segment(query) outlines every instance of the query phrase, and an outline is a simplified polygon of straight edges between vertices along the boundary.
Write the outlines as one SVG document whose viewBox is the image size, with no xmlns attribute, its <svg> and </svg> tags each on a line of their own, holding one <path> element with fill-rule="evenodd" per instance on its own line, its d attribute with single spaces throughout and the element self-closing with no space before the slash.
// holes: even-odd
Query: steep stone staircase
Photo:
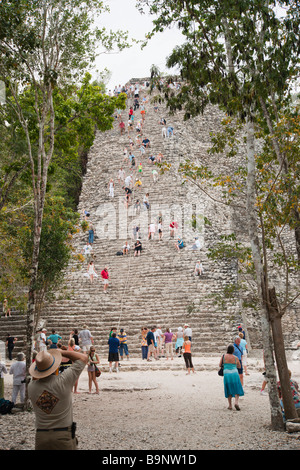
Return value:
<svg viewBox="0 0 300 470">
<path fill-rule="evenodd" d="M 124 191 L 118 181 L 118 170 L 123 167 L 127 175 L 131 173 L 131 167 L 123 161 L 123 148 L 129 144 L 128 132 L 121 136 L 117 117 L 113 130 L 97 134 L 93 147 L 90 152 L 78 210 L 82 215 L 84 210 L 91 212 L 89 219 L 96 229 L 97 237 L 93 243 L 94 263 L 99 276 L 92 285 L 86 276 L 87 262 L 72 261 L 65 274 L 65 287 L 58 292 L 55 301 L 44 306 L 42 320 L 49 331 L 53 328 L 67 341 L 71 329 L 80 328 L 86 323 L 94 338 L 97 351 L 106 355 L 108 334 L 112 326 L 123 328 L 127 331 L 129 351 L 133 355 L 140 355 L 140 331 L 143 326 L 159 325 L 163 330 L 168 327 L 174 332 L 188 322 L 193 331 L 193 355 L 213 354 L 223 350 L 232 339 L 240 320 L 238 299 L 235 305 L 222 310 L 214 304 L 214 299 L 228 282 L 237 282 L 237 268 L 235 264 L 225 260 L 218 263 L 209 261 L 207 254 L 209 248 L 218 240 L 221 229 L 231 231 L 232 218 L 228 209 L 221 208 L 196 188 L 184 184 L 177 170 L 179 165 L 187 157 L 205 158 L 210 139 L 209 132 L 219 126 L 220 114 L 211 109 L 196 121 L 188 124 L 184 123 L 182 112 L 170 117 L 162 104 L 156 112 L 146 88 L 139 97 L 147 97 L 145 122 L 142 135 L 149 138 L 151 147 L 142 158 L 136 142 L 132 150 L 136 161 L 135 178 L 140 176 L 143 188 L 134 190 L 132 200 L 140 199 L 141 203 L 145 194 L 149 193 L 150 207 L 149 212 L 142 207 L 140 215 L 135 215 L 132 204 L 126 209 L 124 203 Z M 116 256 L 117 251 L 121 250 L 126 239 L 133 248 L 132 227 L 136 224 L 140 225 L 143 249 L 140 257 L 134 257 L 132 248 L 128 256 Z M 152 171 L 156 166 L 148 160 L 149 154 L 156 156 L 160 151 L 164 156 L 163 162 L 171 165 L 170 169 L 159 174 L 157 182 L 153 182 Z M 156 232 L 154 240 L 148 240 L 148 224 L 156 220 L 161 211 L 163 218 L 163 238 L 160 242 Z M 174 220 L 179 224 L 178 234 L 183 236 L 185 248 L 178 253 L 169 232 L 169 223 Z M 81 253 L 88 234 L 80 228 L 73 241 L 75 254 Z M 159 122 L 162 116 L 174 127 L 174 136 L 167 138 L 162 137 L 162 127 Z M 109 292 L 104 295 L 100 272 L 106 265 L 110 276 Z M 202 277 L 192 276 L 197 259 L 202 261 L 205 271 Z M 203 246 L 199 252 L 189 249 L 195 237 L 199 237 Z M 112 177 L 115 184 L 115 198 L 109 197 L 109 182 Z M 127 110 L 122 112 L 123 121 L 127 124 L 128 111 L 133 99 L 127 99 Z M 193 214 L 200 224 L 195 230 L 191 223 Z M 203 215 L 212 221 L 211 225 L 203 225 Z M 131 136 L 135 143 L 137 133 L 134 125 Z M 140 109 L 135 111 L 135 122 L 140 119 Z M 136 170 L 140 161 L 143 167 L 141 175 Z M 219 166 L 223 163 L 216 161 Z"/>
<path fill-rule="evenodd" d="M 140 217 L 134 215 L 133 205 L 126 209 L 124 203 L 124 191 L 118 181 L 118 170 L 123 167 L 127 175 L 131 173 L 131 167 L 123 161 L 123 148 L 129 144 L 128 132 L 120 136 L 117 118 L 113 130 L 102 134 L 98 133 L 90 155 L 78 210 L 81 214 L 85 209 L 90 212 L 90 220 L 96 229 L 97 237 L 93 245 L 96 269 L 99 276 L 92 285 L 84 275 L 88 266 L 84 262 L 79 270 L 76 261 L 71 264 L 66 274 L 67 299 L 62 299 L 59 293 L 57 301 L 46 306 L 43 313 L 48 329 L 53 327 L 65 337 L 72 328 L 80 329 L 86 323 L 94 336 L 97 349 L 103 353 L 107 350 L 107 337 L 111 327 L 115 326 L 126 330 L 131 353 L 140 354 L 140 329 L 144 326 L 160 325 L 163 329 L 169 326 L 174 332 L 187 321 L 193 329 L 193 353 L 204 354 L 223 350 L 225 344 L 232 340 L 233 331 L 239 318 L 235 316 L 238 306 L 226 312 L 218 310 L 213 303 L 213 295 L 219 293 L 226 283 L 236 279 L 236 267 L 225 261 L 218 265 L 211 265 L 207 258 L 207 251 L 210 245 L 216 241 L 220 224 L 224 227 L 224 220 L 217 220 L 213 227 L 201 227 L 202 231 L 193 230 L 191 223 L 193 213 L 200 217 L 209 209 L 209 203 L 194 189 L 183 185 L 177 171 L 179 163 L 183 160 L 189 139 L 189 134 L 183 122 L 181 114 L 170 117 L 163 106 L 156 112 L 146 89 L 141 95 L 147 98 L 145 122 L 142 135 L 149 138 L 151 146 L 142 158 L 136 142 L 132 149 L 136 162 L 134 177 L 141 177 L 142 189 L 134 189 L 132 201 L 139 199 L 141 203 L 145 194 L 149 192 L 150 210 L 141 209 Z M 127 240 L 133 248 L 132 228 L 136 223 L 140 226 L 143 249 L 140 257 L 134 257 L 132 248 L 128 256 L 115 256 Z M 148 160 L 149 154 L 156 156 L 160 151 L 164 156 L 164 162 L 171 164 L 171 169 L 158 176 L 158 181 L 154 183 L 152 173 L 155 165 Z M 174 245 L 175 240 L 169 236 L 169 224 L 174 219 L 178 222 L 186 247 L 178 253 Z M 163 238 L 160 242 L 156 232 L 154 240 L 148 240 L 148 223 L 156 221 L 161 211 L 163 218 Z M 161 117 L 166 117 L 167 125 L 172 124 L 175 135 L 166 139 L 162 135 L 162 127 L 159 123 Z M 99 272 L 107 265 L 110 278 L 108 293 L 104 294 Z M 74 239 L 74 246 L 77 253 L 81 252 L 88 235 L 81 231 Z M 206 274 L 200 278 L 193 277 L 194 264 L 201 257 Z M 200 253 L 189 249 L 197 235 L 204 244 Z M 108 183 L 112 177 L 115 184 L 114 198 L 109 197 Z M 123 120 L 127 124 L 128 109 L 133 100 L 127 99 L 127 110 L 122 113 Z M 134 126 L 130 135 L 135 143 L 137 133 Z M 141 175 L 136 171 L 140 161 L 143 167 Z M 135 123 L 139 119 L 140 109 L 135 111 Z M 203 144 L 208 143 L 206 134 Z M 230 214 L 227 222 L 230 226 Z"/>
</svg>

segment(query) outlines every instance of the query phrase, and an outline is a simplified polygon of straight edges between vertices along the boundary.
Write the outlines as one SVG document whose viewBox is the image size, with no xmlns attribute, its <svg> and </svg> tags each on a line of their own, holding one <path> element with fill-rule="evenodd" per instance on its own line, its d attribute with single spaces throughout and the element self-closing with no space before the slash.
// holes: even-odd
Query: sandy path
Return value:
<svg viewBox="0 0 300 470">
<path fill-rule="evenodd" d="M 150 370 L 158 364 L 145 364 L 139 359 L 132 359 L 123 363 L 120 374 L 103 372 L 99 381 L 100 395 L 88 394 L 88 379 L 86 369 L 81 376 L 79 384 L 80 395 L 74 395 L 74 419 L 78 424 L 79 450 L 180 450 L 184 451 L 201 450 L 242 450 L 249 449 L 258 450 L 273 449 L 300 450 L 299 434 L 278 433 L 270 430 L 270 412 L 268 396 L 259 395 L 262 381 L 261 360 L 249 359 L 249 376 L 245 377 L 245 395 L 240 401 L 241 411 L 229 411 L 223 391 L 223 379 L 217 375 L 218 358 L 214 358 L 194 358 L 196 375 L 186 376 L 181 359 L 167 362 L 162 359 L 159 365 L 166 370 Z M 34 449 L 34 414 L 17 412 L 12 415 L 0 416 L 0 449 Z M 293 378 L 300 383 L 300 371 L 298 361 L 292 361 L 289 366 L 293 373 Z M 6 399 L 10 397 L 12 376 L 5 376 Z"/>
</svg>

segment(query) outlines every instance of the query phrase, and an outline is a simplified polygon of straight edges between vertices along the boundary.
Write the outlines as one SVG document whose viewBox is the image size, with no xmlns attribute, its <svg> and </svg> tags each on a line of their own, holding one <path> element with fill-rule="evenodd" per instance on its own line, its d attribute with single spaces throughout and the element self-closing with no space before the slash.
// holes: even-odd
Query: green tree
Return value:
<svg viewBox="0 0 300 470">
<path fill-rule="evenodd" d="M 47 196 L 45 203 L 43 222 L 43 227 L 41 235 L 38 272 L 35 289 L 36 293 L 35 318 L 36 323 L 38 323 L 42 307 L 45 300 L 52 298 L 54 291 L 62 285 L 64 276 L 64 271 L 72 257 L 73 252 L 71 243 L 73 234 L 77 231 L 76 225 L 78 221 L 78 214 L 71 210 L 65 208 L 63 199 L 59 197 L 51 197 Z M 28 284 L 30 280 L 29 274 L 31 261 L 33 238 L 33 212 L 31 208 L 27 217 L 27 223 L 21 228 L 19 238 L 21 251 L 24 262 L 21 271 Z"/>
<path fill-rule="evenodd" d="M 289 386 L 289 380 L 281 329 L 281 318 L 274 289 L 270 287 L 268 266 L 264 257 L 265 247 L 261 245 L 259 233 L 260 220 L 256 204 L 257 175 L 255 126 L 260 118 L 260 127 L 264 132 L 264 138 L 269 140 L 272 146 L 273 154 L 286 182 L 290 181 L 292 171 L 288 155 L 276 137 L 274 129 L 279 120 L 279 115 L 290 103 L 290 93 L 299 73 L 298 55 L 300 46 L 299 9 L 297 2 L 253 0 L 236 2 L 232 0 L 218 1 L 177 0 L 176 2 L 157 0 L 142 0 L 137 2 L 139 9 L 148 8 L 155 16 L 153 34 L 173 25 L 177 25 L 187 40 L 183 45 L 175 48 L 168 58 L 167 65 L 170 67 L 179 66 L 183 84 L 180 92 L 176 94 L 166 88 L 164 91 L 169 109 L 173 112 L 184 107 L 186 119 L 202 112 L 209 103 L 218 105 L 230 116 L 237 116 L 245 124 L 247 144 L 247 160 L 245 184 L 248 230 L 256 276 L 256 285 L 260 303 L 261 321 L 267 374 L 271 383 L 270 392 L 271 418 L 274 429 L 282 429 L 283 425 L 276 389 L 276 373 L 273 362 L 269 318 L 271 324 L 280 379 L 283 387 L 283 401 L 287 417 L 297 417 Z M 300 221 L 298 201 L 290 211 L 288 221 L 289 225 L 294 228 L 298 261 L 300 261 Z M 287 193 L 291 190 L 287 187 Z"/>
<path fill-rule="evenodd" d="M 28 297 L 27 320 L 27 365 L 30 365 L 32 340 L 35 323 L 35 288 L 37 280 L 41 234 L 44 208 L 47 189 L 49 167 L 55 151 L 55 117 L 54 96 L 57 88 L 77 83 L 94 61 L 97 47 L 110 50 L 114 47 L 122 48 L 128 45 L 126 33 L 111 33 L 95 26 L 95 19 L 107 10 L 103 2 L 98 0 L 50 0 L 8 1 L 0 2 L 0 79 L 5 82 L 8 92 L 8 98 L 5 105 L 13 110 L 23 132 L 27 147 L 26 152 L 29 164 L 33 194 L 34 212 L 33 246 Z M 34 98 L 34 112 L 28 114 L 28 104 L 24 107 L 20 97 L 24 98 L 20 91 L 28 87 Z"/>
</svg>

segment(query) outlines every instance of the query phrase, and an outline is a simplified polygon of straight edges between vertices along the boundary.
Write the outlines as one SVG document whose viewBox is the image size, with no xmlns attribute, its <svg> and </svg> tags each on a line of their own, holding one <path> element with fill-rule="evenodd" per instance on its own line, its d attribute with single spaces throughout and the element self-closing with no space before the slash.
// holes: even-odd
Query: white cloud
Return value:
<svg viewBox="0 0 300 470">
<path fill-rule="evenodd" d="M 142 51 L 138 44 L 117 54 L 103 54 L 98 57 L 96 65 L 98 70 L 109 69 L 112 74 L 111 78 L 108 84 L 108 89 L 113 89 L 115 85 L 124 84 L 132 78 L 138 78 L 149 77 L 152 64 L 155 64 L 163 72 L 168 70 L 165 66 L 167 56 L 169 55 L 175 46 L 183 42 L 183 37 L 177 27 L 156 35 Z M 144 39 L 146 33 L 151 31 L 153 17 L 150 15 L 141 15 L 137 9 L 135 0 L 109 0 L 107 3 L 111 10 L 110 14 L 106 14 L 101 17 L 99 24 L 114 31 L 119 29 L 128 31 L 130 36 L 140 40 Z"/>
</svg>

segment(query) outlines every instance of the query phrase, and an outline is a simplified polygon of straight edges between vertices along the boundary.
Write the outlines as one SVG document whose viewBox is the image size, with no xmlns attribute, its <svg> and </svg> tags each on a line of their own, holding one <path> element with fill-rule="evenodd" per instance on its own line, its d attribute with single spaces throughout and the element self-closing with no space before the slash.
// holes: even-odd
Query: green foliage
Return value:
<svg viewBox="0 0 300 470">
<path fill-rule="evenodd" d="M 176 25 L 187 40 L 183 45 L 175 47 L 167 61 L 168 67 L 179 67 L 181 76 L 185 84 L 177 95 L 164 88 L 171 111 L 184 108 L 186 118 L 200 114 L 208 103 L 219 104 L 229 115 L 238 114 L 243 120 L 247 113 L 247 109 L 254 100 L 259 107 L 259 96 L 266 100 L 271 92 L 276 93 L 279 102 L 289 90 L 292 80 L 299 74 L 300 20 L 297 4 L 286 1 L 274 1 L 268 2 L 260 0 L 248 1 L 227 0 L 223 2 L 216 0 L 192 0 L 188 2 L 181 0 L 139 0 L 138 5 L 141 11 L 146 6 L 155 17 L 153 30 L 149 37 L 169 27 Z M 284 13 L 277 13 L 280 7 L 284 8 Z"/>
<path fill-rule="evenodd" d="M 162 86 L 159 74 L 154 68 L 153 81 L 172 113 L 184 109 L 186 120 L 202 113 L 208 104 L 218 105 L 225 113 L 222 130 L 212 135 L 212 147 L 209 154 L 222 154 L 227 160 L 228 173 L 219 171 L 211 166 L 208 160 L 199 164 L 188 159 L 180 165 L 179 171 L 185 181 L 194 184 L 209 197 L 220 204 L 230 205 L 244 215 L 245 224 L 248 224 L 245 200 L 248 174 L 247 163 L 248 158 L 242 133 L 245 122 L 254 122 L 257 147 L 255 184 L 253 196 L 261 238 L 261 256 L 263 260 L 266 278 L 274 272 L 278 275 L 279 271 L 285 279 L 284 300 L 283 305 L 287 305 L 289 294 L 289 276 L 298 272 L 300 264 L 299 157 L 299 110 L 294 105 L 291 94 L 299 76 L 300 20 L 298 2 L 254 0 L 250 1 L 184 0 L 140 0 L 137 5 L 141 11 L 147 8 L 154 15 L 153 30 L 148 39 L 158 32 L 175 25 L 180 29 L 187 42 L 174 48 L 167 60 L 167 66 L 180 68 L 181 88 L 178 93 L 168 86 L 171 76 Z M 232 239 L 222 239 L 211 252 L 211 258 L 227 257 L 239 260 L 240 274 L 250 279 L 255 277 L 251 250 Z M 294 229 L 296 243 L 294 253 L 285 241 L 283 235 L 287 228 Z M 218 188 L 217 197 L 214 188 Z"/>
<path fill-rule="evenodd" d="M 50 296 L 52 292 L 61 285 L 63 278 L 63 272 L 70 260 L 72 255 L 72 245 L 71 247 L 72 235 L 77 232 L 76 226 L 79 215 L 71 210 L 65 208 L 63 199 L 56 197 L 48 197 L 45 204 L 43 225 L 41 237 L 38 274 L 35 288 L 37 292 L 37 301 L 38 305 L 42 304 L 46 296 Z M 24 263 L 21 269 L 24 278 L 29 282 L 29 275 L 32 255 L 33 235 L 33 213 L 30 211 L 27 218 L 27 224 L 20 229 L 20 246 Z"/>
<path fill-rule="evenodd" d="M 30 311 L 32 311 L 34 292 L 41 298 L 58 282 L 69 255 L 68 238 L 72 232 L 86 154 L 93 143 L 96 131 L 104 131 L 112 127 L 114 111 L 116 107 L 124 110 L 126 95 L 120 95 L 116 98 L 105 95 L 103 83 L 92 82 L 89 71 L 97 54 L 129 46 L 128 33 L 120 31 L 113 32 L 97 26 L 98 18 L 109 9 L 99 0 L 4 0 L 0 4 L 0 79 L 6 84 L 6 103 L 0 106 L 0 136 L 2 144 L 0 151 L 0 232 L 3 237 L 0 257 L 2 277 L 0 281 L 0 297 L 8 296 L 15 301 L 29 288 Z M 20 288 L 8 290 L 12 284 Z M 42 234 L 33 238 L 33 226 L 36 234 Z M 38 265 L 38 278 L 34 276 Z M 10 249 L 9 258 L 5 250 Z"/>
</svg>

